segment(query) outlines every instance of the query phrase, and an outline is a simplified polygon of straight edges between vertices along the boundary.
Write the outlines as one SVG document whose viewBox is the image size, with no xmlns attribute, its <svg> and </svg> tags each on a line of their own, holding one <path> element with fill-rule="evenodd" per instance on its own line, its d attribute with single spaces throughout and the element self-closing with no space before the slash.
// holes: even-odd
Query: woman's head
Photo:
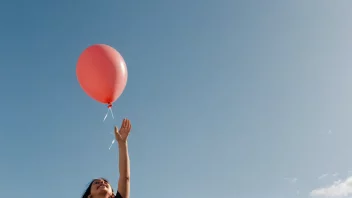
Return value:
<svg viewBox="0 0 352 198">
<path fill-rule="evenodd" d="M 111 187 L 111 186 L 107 180 L 103 178 L 99 178 L 97 179 L 93 179 L 86 190 L 82 197 L 83 198 L 87 198 L 104 197 L 114 198 L 114 193 L 112 188 Z"/>
</svg>

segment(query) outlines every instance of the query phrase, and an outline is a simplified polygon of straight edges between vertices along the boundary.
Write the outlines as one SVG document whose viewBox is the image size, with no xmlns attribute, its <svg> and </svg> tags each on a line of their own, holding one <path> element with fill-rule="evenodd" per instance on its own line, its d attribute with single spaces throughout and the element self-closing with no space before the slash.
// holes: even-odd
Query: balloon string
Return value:
<svg viewBox="0 0 352 198">
<path fill-rule="evenodd" d="M 105 121 L 108 115 L 109 112 L 109 108 L 107 112 L 105 115 L 103 122 Z"/>
<path fill-rule="evenodd" d="M 106 114 L 105 115 L 103 122 L 105 121 L 109 113 L 110 112 L 112 116 L 113 120 L 114 119 L 114 115 L 112 110 L 112 106 L 110 103 L 108 106 L 108 110 Z M 115 142 L 115 137 L 112 141 L 110 146 L 109 149 L 110 150 L 112 146 Z"/>
<path fill-rule="evenodd" d="M 111 107 L 109 109 L 111 113 L 113 119 L 114 119 L 114 115 Z"/>
<path fill-rule="evenodd" d="M 110 150 L 115 141 L 115 139 L 113 139 L 111 145 L 110 144 L 109 150 Z"/>
<path fill-rule="evenodd" d="M 103 121 L 103 123 L 106 119 L 109 113 L 110 112 L 112 116 L 113 120 L 114 119 L 114 115 L 111 107 L 109 104 L 108 109 L 107 113 L 106 113 L 104 118 Z"/>
</svg>

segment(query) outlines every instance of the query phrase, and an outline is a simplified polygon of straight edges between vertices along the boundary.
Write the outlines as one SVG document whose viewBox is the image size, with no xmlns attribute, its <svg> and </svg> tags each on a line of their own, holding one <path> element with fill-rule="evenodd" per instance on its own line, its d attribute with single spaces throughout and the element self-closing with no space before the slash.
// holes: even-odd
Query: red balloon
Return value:
<svg viewBox="0 0 352 198">
<path fill-rule="evenodd" d="M 85 49 L 79 57 L 77 64 L 76 71 L 77 78 L 82 88 L 86 93 L 87 95 L 100 102 L 109 105 L 110 108 L 113 102 L 115 102 L 120 96 L 124 90 L 127 83 L 127 79 L 128 75 L 126 64 L 123 58 L 118 51 L 111 47 L 107 45 L 103 44 L 95 44 Z"/>
</svg>

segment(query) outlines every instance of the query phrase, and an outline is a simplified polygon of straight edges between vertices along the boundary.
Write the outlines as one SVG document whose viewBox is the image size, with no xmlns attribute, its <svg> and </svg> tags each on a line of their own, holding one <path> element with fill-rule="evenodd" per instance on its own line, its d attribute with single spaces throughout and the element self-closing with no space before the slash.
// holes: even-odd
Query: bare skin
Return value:
<svg viewBox="0 0 352 198">
<path fill-rule="evenodd" d="M 121 124 L 121 128 L 119 129 L 115 125 L 115 136 L 117 143 L 119 151 L 119 172 L 120 176 L 118 182 L 118 191 L 123 198 L 130 198 L 130 162 L 128 152 L 128 146 L 127 142 L 128 136 L 131 130 L 131 124 L 128 119 L 124 119 Z M 88 198 L 114 198 L 114 193 L 113 195 L 112 189 L 109 183 L 102 179 L 97 179 L 93 181 L 91 188 L 91 193 Z"/>
<path fill-rule="evenodd" d="M 115 136 L 117 143 L 118 141 L 119 157 L 119 171 L 120 175 L 118 183 L 118 191 L 121 195 L 124 198 L 130 198 L 130 161 L 128 151 L 128 146 L 127 139 L 132 127 L 131 124 L 130 120 L 126 119 L 124 119 L 121 126 L 120 131 L 115 125 Z"/>
</svg>

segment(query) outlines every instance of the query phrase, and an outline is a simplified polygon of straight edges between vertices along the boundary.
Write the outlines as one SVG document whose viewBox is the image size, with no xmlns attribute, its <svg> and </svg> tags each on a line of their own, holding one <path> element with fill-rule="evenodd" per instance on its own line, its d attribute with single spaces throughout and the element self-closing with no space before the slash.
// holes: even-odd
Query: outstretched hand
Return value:
<svg viewBox="0 0 352 198">
<path fill-rule="evenodd" d="M 115 137 L 117 142 L 120 143 L 126 143 L 128 138 L 128 136 L 131 130 L 131 124 L 130 119 L 129 121 L 126 117 L 125 119 L 123 119 L 121 126 L 121 127 L 119 130 L 117 126 L 115 126 Z"/>
</svg>

